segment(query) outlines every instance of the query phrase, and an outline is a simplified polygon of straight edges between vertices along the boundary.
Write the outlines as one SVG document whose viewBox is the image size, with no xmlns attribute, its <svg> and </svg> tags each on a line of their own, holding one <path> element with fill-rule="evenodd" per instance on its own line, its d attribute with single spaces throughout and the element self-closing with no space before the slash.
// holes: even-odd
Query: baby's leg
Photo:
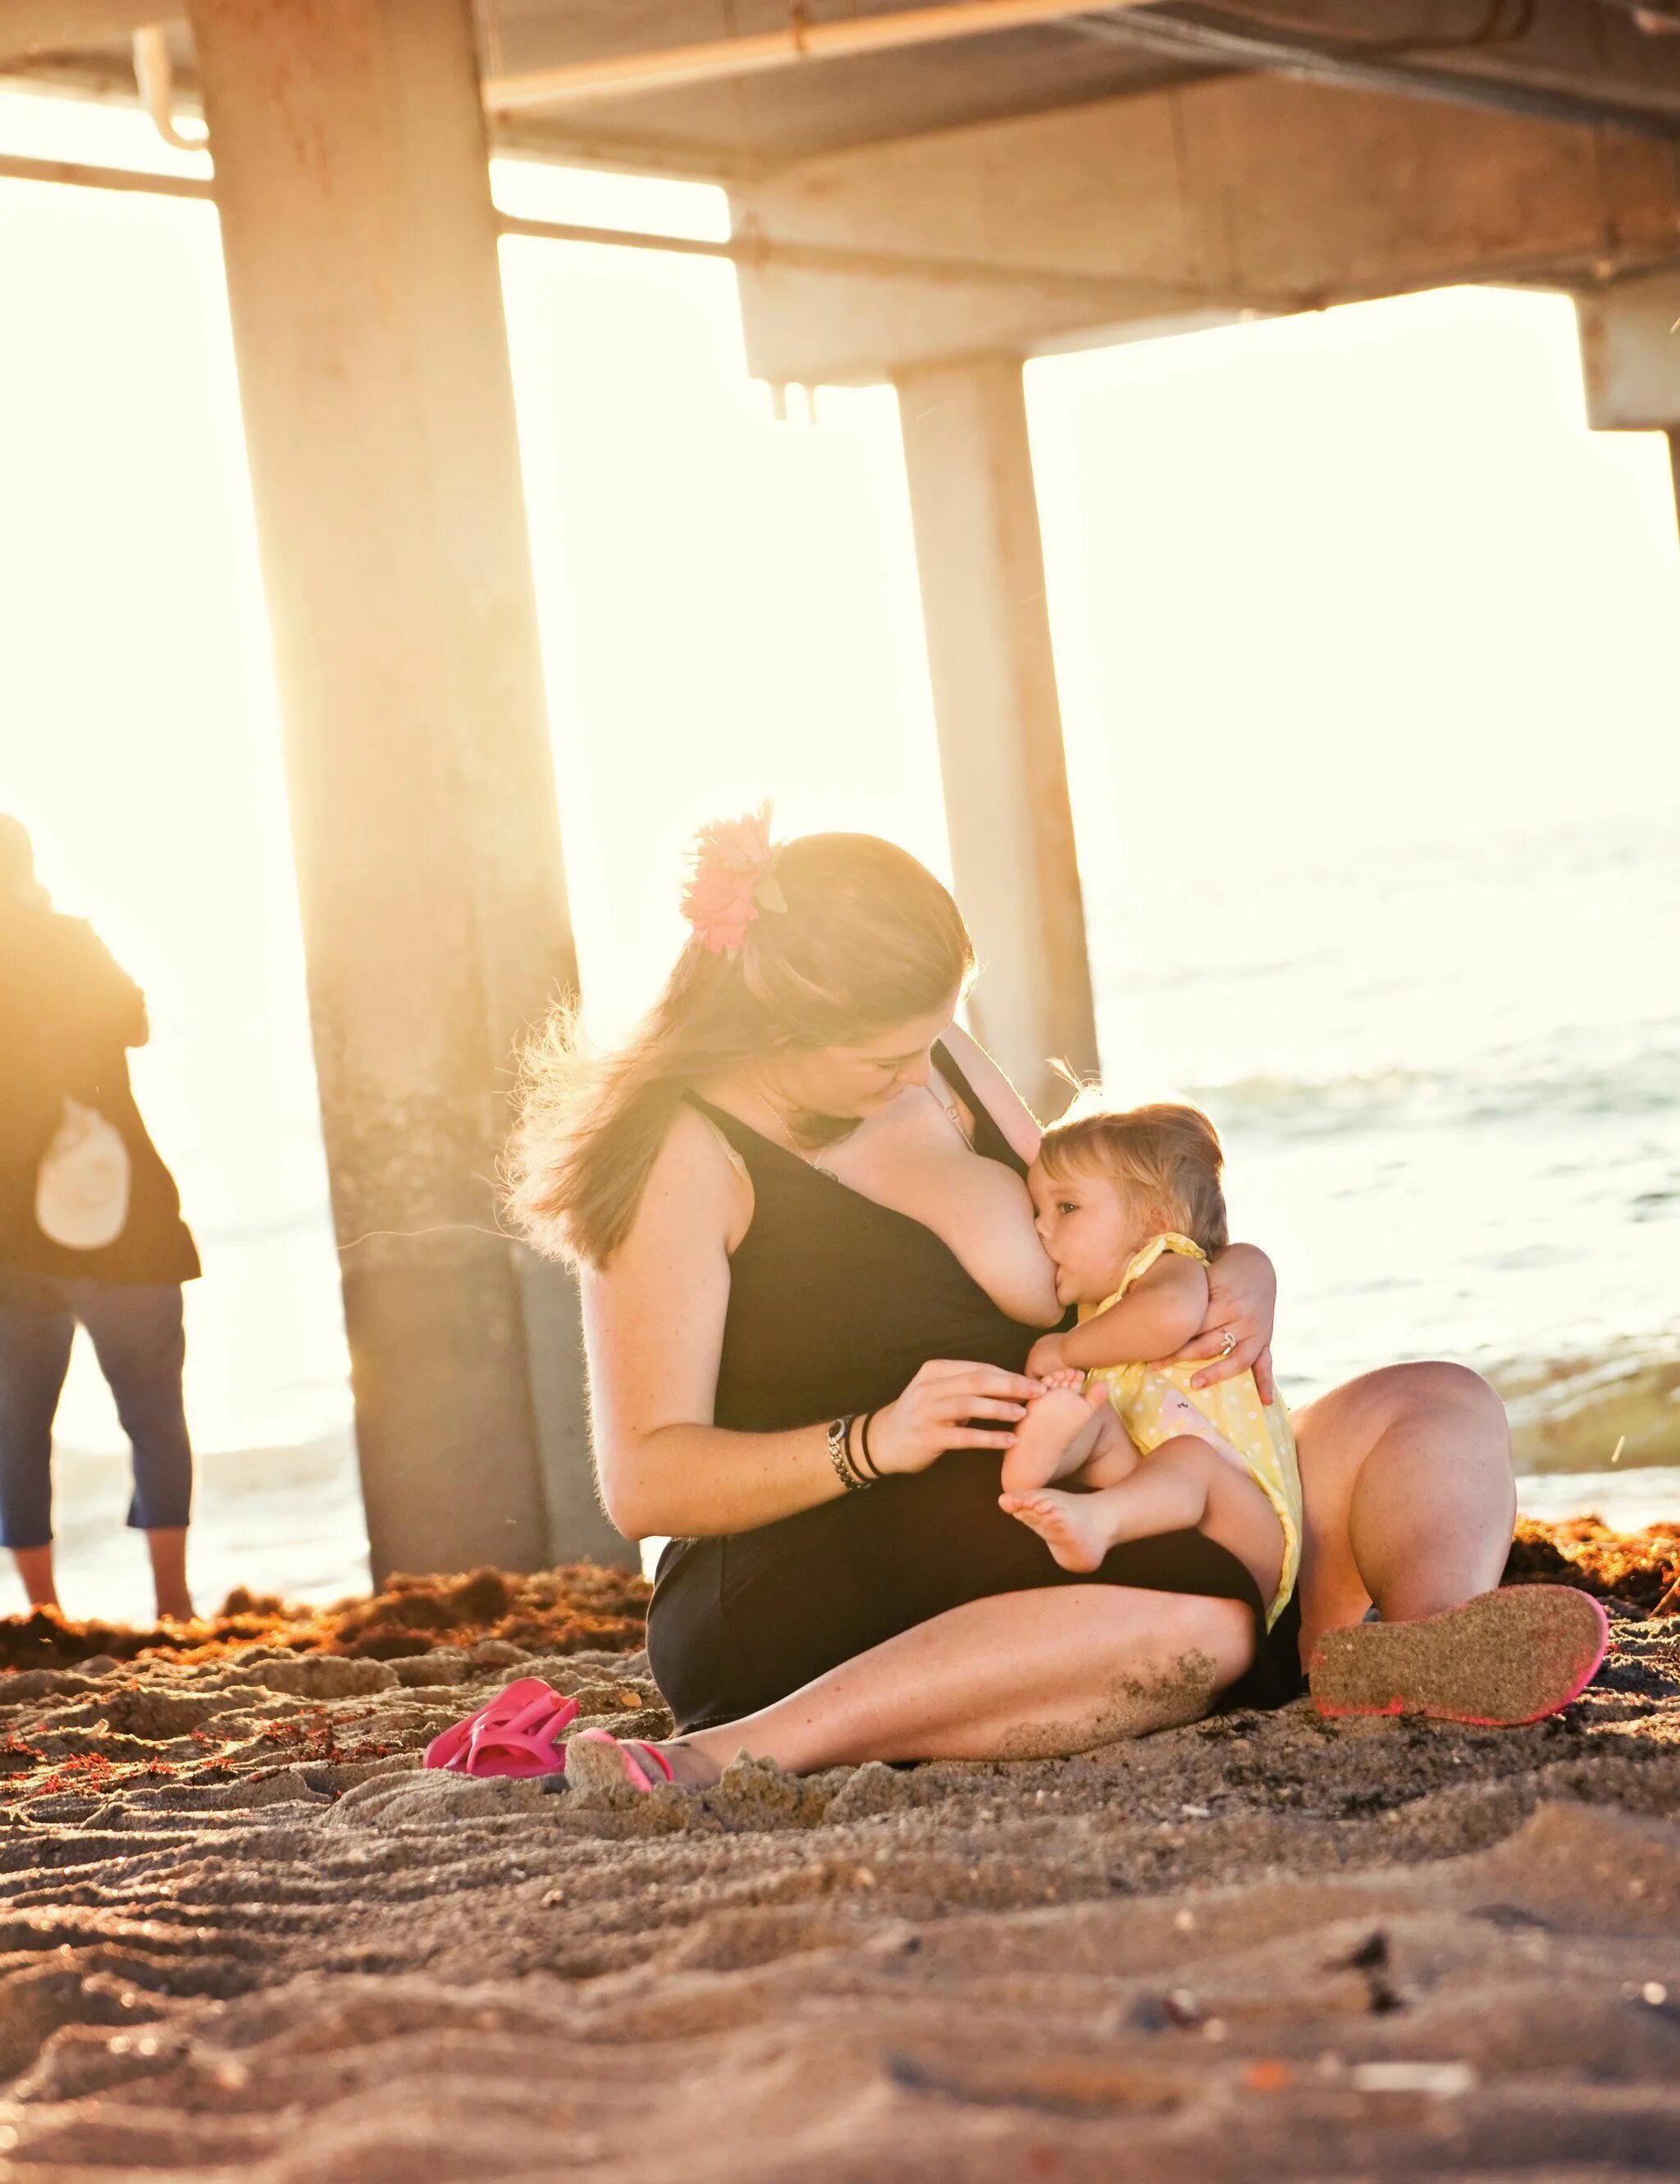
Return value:
<svg viewBox="0 0 1680 2184">
<path fill-rule="evenodd" d="M 1211 1448 L 1243 1479 L 1249 1477 L 1247 1467 L 1240 1453 L 1213 1429 L 1211 1424 L 1182 1391 L 1175 1387 L 1163 1390 L 1159 1414 L 1161 1424 L 1173 1429 L 1173 1439 L 1193 1439 Z"/>
<path fill-rule="evenodd" d="M 1083 1376 L 1075 1371 L 1049 1376 L 1044 1392 L 1031 1400 L 1015 1432 L 1015 1440 L 1002 1461 L 1001 1484 L 1007 1491 L 1021 1492 L 1067 1476 L 1086 1461 L 1097 1442 L 1101 1415 L 1107 1406 L 1107 1393 L 1099 1383 L 1090 1397 L 1083 1394 Z"/>
<path fill-rule="evenodd" d="M 1209 1467 L 1221 1461 L 1202 1443 L 1186 1436 L 1163 1444 L 1121 1483 L 1094 1492 L 1069 1493 L 1049 1488 L 1003 1493 L 999 1506 L 1043 1536 L 1054 1559 L 1065 1568 L 1083 1572 L 1097 1569 L 1110 1547 L 1124 1540 L 1200 1526 L 1209 1505 Z"/>
<path fill-rule="evenodd" d="M 1094 1490 L 1114 1486 L 1132 1475 L 1141 1460 L 1141 1453 L 1118 1418 L 1111 1412 L 1106 1418 L 1099 1412 L 1095 1444 L 1084 1462 L 1066 1478 L 1065 1483 Z"/>
</svg>

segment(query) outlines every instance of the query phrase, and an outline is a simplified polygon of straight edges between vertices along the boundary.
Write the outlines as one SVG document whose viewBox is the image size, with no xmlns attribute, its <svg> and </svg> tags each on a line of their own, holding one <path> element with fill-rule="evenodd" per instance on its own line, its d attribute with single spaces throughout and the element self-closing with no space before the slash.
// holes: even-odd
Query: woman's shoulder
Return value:
<svg viewBox="0 0 1680 2184">
<path fill-rule="evenodd" d="M 751 1219 L 754 1192 L 745 1163 L 719 1127 L 701 1107 L 686 1098 L 677 1107 L 655 1156 L 636 1226 L 652 1222 L 665 1228 L 676 1221 L 687 1227 L 720 1225 L 730 1251 L 736 1248 Z"/>
<path fill-rule="evenodd" d="M 1022 1160 L 1030 1163 L 1037 1153 L 1041 1128 L 999 1064 L 971 1035 L 954 1022 L 941 1043 L 954 1064 L 963 1072 L 975 1097 L 982 1102 L 1011 1146 Z"/>
</svg>

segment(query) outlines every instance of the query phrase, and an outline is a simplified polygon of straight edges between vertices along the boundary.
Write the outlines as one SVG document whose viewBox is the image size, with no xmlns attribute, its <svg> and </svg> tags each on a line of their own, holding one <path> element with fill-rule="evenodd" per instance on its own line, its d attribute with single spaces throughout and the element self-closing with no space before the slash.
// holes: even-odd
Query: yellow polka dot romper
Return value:
<svg viewBox="0 0 1680 2184">
<path fill-rule="evenodd" d="M 1294 1590 L 1299 1564 L 1302 1497 L 1295 1445 L 1288 1413 L 1280 1403 L 1263 1405 L 1251 1370 L 1203 1389 L 1190 1384 L 1206 1361 L 1178 1363 L 1128 1363 L 1088 1373 L 1086 1387 L 1104 1384 L 1114 1410 L 1139 1451 L 1146 1454 L 1184 1430 L 1181 1418 L 1168 1415 L 1186 1401 L 1205 1420 L 1210 1429 L 1242 1457 L 1250 1475 L 1271 1502 L 1283 1531 L 1285 1544 L 1277 1591 L 1266 1616 L 1270 1628 Z M 1100 1305 L 1082 1309 L 1082 1320 L 1120 1301 L 1133 1284 L 1169 1251 L 1207 1263 L 1207 1256 L 1190 1238 L 1171 1233 L 1154 1237 L 1131 1261 L 1118 1290 Z"/>
</svg>

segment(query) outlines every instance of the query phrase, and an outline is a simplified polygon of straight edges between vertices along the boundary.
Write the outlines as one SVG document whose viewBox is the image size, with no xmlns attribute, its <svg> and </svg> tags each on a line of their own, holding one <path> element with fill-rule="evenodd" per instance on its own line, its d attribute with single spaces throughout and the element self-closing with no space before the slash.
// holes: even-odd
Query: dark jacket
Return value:
<svg viewBox="0 0 1680 2184">
<path fill-rule="evenodd" d="M 145 1043 L 147 1030 L 144 997 L 85 922 L 28 905 L 0 907 L 0 1266 L 31 1273 L 131 1284 L 184 1282 L 200 1273 L 198 1255 L 181 1214 L 177 1187 L 145 1129 L 131 1089 L 126 1048 Z M 124 1231 L 112 1244 L 94 1251 L 70 1250 L 47 1239 L 36 1223 L 34 1206 L 38 1165 L 59 1123 L 66 1095 L 97 1110 L 123 1137 L 132 1166 L 130 1207 Z"/>
</svg>

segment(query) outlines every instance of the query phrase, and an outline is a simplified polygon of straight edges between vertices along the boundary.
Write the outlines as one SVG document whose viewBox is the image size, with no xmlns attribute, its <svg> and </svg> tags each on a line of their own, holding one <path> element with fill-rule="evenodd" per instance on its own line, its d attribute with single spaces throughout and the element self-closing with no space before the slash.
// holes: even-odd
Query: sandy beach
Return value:
<svg viewBox="0 0 1680 2184">
<path fill-rule="evenodd" d="M 1680 1614 L 1653 1613 L 1680 1570 L 1674 1530 L 1627 1540 L 1585 1523 L 1523 1530 L 1511 1576 L 1569 1575 L 1609 1599 L 1615 1643 L 1595 1686 L 1560 1719 L 1518 1732 L 1238 1713 L 1067 1762 L 836 1769 L 801 1781 L 745 1760 L 705 1797 L 564 1795 L 420 1772 L 426 1738 L 511 1678 L 536 1673 L 581 1697 L 584 1718 L 648 1734 L 666 1725 L 638 1645 L 639 1581 L 582 1572 L 419 1585 L 325 1614 L 236 1601 L 229 1623 L 119 1662 L 117 1634 L 11 1623 L 0 1692 L 5 1909 L 0 1970 L 6 2174 L 97 2184 L 136 2176 L 269 2184 L 448 2184 L 467 2179 L 1215 2179 L 1268 2176 L 1610 2179 L 1674 2173 L 1680 2136 Z"/>
</svg>

